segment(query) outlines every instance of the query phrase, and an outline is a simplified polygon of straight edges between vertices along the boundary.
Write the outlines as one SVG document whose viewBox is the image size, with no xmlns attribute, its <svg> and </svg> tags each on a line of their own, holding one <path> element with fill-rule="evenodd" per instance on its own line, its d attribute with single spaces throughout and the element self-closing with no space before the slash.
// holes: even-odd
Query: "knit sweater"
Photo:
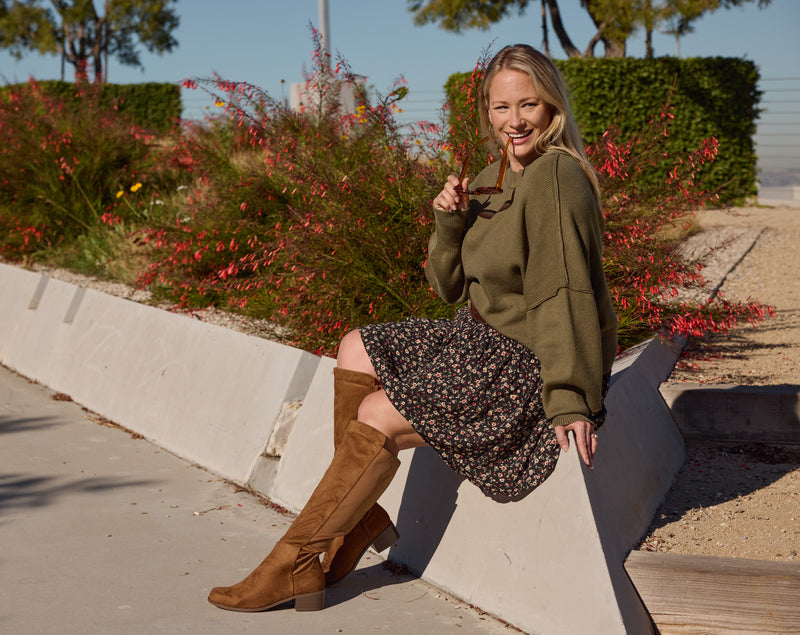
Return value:
<svg viewBox="0 0 800 635">
<path fill-rule="evenodd" d="M 617 320 L 612 307 L 602 263 L 603 218 L 589 182 L 578 163 L 565 153 L 551 152 L 538 158 L 520 172 L 507 171 L 502 195 L 472 196 L 468 210 L 450 212 L 435 210 L 436 225 L 429 246 L 426 275 L 436 293 L 448 303 L 461 303 L 469 298 L 480 315 L 493 328 L 529 348 L 541 362 L 543 408 L 547 417 L 557 426 L 585 419 L 603 409 L 602 380 L 610 372 L 617 348 Z M 494 185 L 499 163 L 494 162 L 480 173 L 470 187 Z"/>
</svg>

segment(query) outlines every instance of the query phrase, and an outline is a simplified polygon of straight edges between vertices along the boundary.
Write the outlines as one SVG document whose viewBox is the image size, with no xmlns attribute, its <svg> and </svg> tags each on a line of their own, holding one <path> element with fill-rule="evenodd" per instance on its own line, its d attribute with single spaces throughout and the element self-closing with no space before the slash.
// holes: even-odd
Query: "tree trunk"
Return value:
<svg viewBox="0 0 800 635">
<path fill-rule="evenodd" d="M 656 19 L 652 4 L 652 0 L 645 0 L 644 12 L 644 22 L 646 34 L 646 59 L 653 59 L 654 55 L 653 40 L 654 23 Z"/>
<path fill-rule="evenodd" d="M 67 58 L 73 63 L 75 70 L 75 77 L 76 83 L 83 81 L 88 80 L 88 65 L 89 57 L 86 48 L 85 26 L 79 23 L 74 30 L 70 29 L 69 37 L 70 47 L 70 57 Z"/>
<path fill-rule="evenodd" d="M 105 13 L 102 18 L 98 16 L 92 3 L 93 10 L 90 19 L 93 26 L 92 32 L 94 38 L 90 45 L 90 50 L 88 54 L 91 56 L 93 62 L 94 78 L 94 83 L 101 83 L 105 80 L 103 75 L 104 69 L 103 58 L 104 44 L 106 37 L 106 24 Z M 108 9 L 108 3 L 106 0 L 105 7 L 106 13 Z"/>
<path fill-rule="evenodd" d="M 626 42 L 615 42 L 603 37 L 601 40 L 605 47 L 605 57 L 618 58 L 626 57 Z"/>
<path fill-rule="evenodd" d="M 105 79 L 104 74 L 104 55 L 107 51 L 108 45 L 107 22 L 105 16 L 101 18 L 94 17 L 95 26 L 94 30 L 95 40 L 93 43 L 91 53 L 94 63 L 95 83 L 104 83 Z"/>
<path fill-rule="evenodd" d="M 541 17 L 542 21 L 543 41 L 542 39 L 543 52 L 546 56 L 550 57 L 547 22 L 546 15 L 546 0 L 541 0 Z"/>
<path fill-rule="evenodd" d="M 557 0 L 546 0 L 549 10 L 553 28 L 557 36 L 562 47 L 569 58 L 581 57 L 580 51 L 574 46 L 566 32 L 561 19 Z"/>
<path fill-rule="evenodd" d="M 594 48 L 598 41 L 602 42 L 605 48 L 604 57 L 625 57 L 626 53 L 626 41 L 619 42 L 610 40 L 605 33 L 607 26 L 605 20 L 598 20 L 592 10 L 591 0 L 582 0 L 582 4 L 589 14 L 593 23 L 597 27 L 597 32 L 590 42 L 584 55 L 588 57 L 592 57 L 594 53 Z"/>
<path fill-rule="evenodd" d="M 591 39 L 588 44 L 582 56 L 589 58 L 594 57 L 594 50 L 597 43 L 601 41 L 601 35 L 598 31 Z"/>
</svg>

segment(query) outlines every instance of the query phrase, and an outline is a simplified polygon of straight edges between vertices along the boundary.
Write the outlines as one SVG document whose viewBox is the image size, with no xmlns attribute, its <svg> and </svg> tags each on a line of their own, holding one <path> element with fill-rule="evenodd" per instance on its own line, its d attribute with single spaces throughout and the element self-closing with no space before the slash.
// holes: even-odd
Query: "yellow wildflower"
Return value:
<svg viewBox="0 0 800 635">
<path fill-rule="evenodd" d="M 119 190 L 116 194 L 116 198 L 119 198 L 123 196 L 124 194 L 124 190 Z"/>
<path fill-rule="evenodd" d="M 140 182 L 138 182 L 136 183 L 130 187 L 130 191 L 133 192 L 135 192 L 142 188 L 142 183 Z"/>
</svg>

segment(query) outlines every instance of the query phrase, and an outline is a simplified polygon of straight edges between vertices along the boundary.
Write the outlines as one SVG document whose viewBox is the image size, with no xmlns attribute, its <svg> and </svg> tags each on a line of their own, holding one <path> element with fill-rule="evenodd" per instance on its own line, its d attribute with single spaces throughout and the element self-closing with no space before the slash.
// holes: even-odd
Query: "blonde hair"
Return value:
<svg viewBox="0 0 800 635">
<path fill-rule="evenodd" d="M 550 151 L 566 153 L 575 159 L 584 171 L 599 203 L 601 197 L 597 177 L 593 168 L 586 157 L 581 135 L 573 116 L 565 84 L 558 70 L 550 59 L 529 45 L 517 44 L 504 47 L 495 55 L 486 67 L 480 92 L 479 111 L 481 126 L 486 134 L 492 134 L 492 127 L 488 118 L 490 88 L 493 80 L 500 71 L 513 70 L 525 73 L 530 79 L 537 95 L 550 109 L 551 122 L 548 128 L 536 139 L 536 148 L 540 155 Z"/>
</svg>

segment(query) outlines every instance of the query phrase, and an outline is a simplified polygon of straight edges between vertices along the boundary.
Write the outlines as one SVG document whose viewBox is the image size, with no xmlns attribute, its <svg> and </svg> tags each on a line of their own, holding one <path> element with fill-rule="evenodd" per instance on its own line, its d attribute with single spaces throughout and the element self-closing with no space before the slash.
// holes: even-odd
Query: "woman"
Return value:
<svg viewBox="0 0 800 635">
<path fill-rule="evenodd" d="M 382 551 L 398 537 L 386 512 L 376 502 L 398 468 L 398 451 L 430 444 L 446 463 L 489 495 L 507 500 L 522 496 L 540 484 L 553 470 L 560 450 L 568 451 L 570 430 L 581 458 L 590 469 L 597 446 L 595 430 L 605 419 L 603 401 L 616 348 L 616 323 L 602 267 L 602 218 L 596 179 L 584 155 L 561 78 L 551 61 L 527 45 L 503 48 L 487 66 L 480 96 L 481 123 L 498 147 L 505 147 L 503 158 L 481 171 L 473 184 L 452 174 L 433 202 L 436 225 L 429 247 L 426 274 L 435 291 L 448 303 L 469 302 L 450 320 L 417 319 L 367 326 L 347 334 L 340 344 L 334 376 L 334 459 L 295 523 L 256 570 L 235 586 L 213 589 L 208 600 L 222 608 L 245 611 L 265 610 L 294 598 L 296 610 L 316 610 L 324 607 L 324 588 L 350 572 L 369 544 Z"/>
</svg>

